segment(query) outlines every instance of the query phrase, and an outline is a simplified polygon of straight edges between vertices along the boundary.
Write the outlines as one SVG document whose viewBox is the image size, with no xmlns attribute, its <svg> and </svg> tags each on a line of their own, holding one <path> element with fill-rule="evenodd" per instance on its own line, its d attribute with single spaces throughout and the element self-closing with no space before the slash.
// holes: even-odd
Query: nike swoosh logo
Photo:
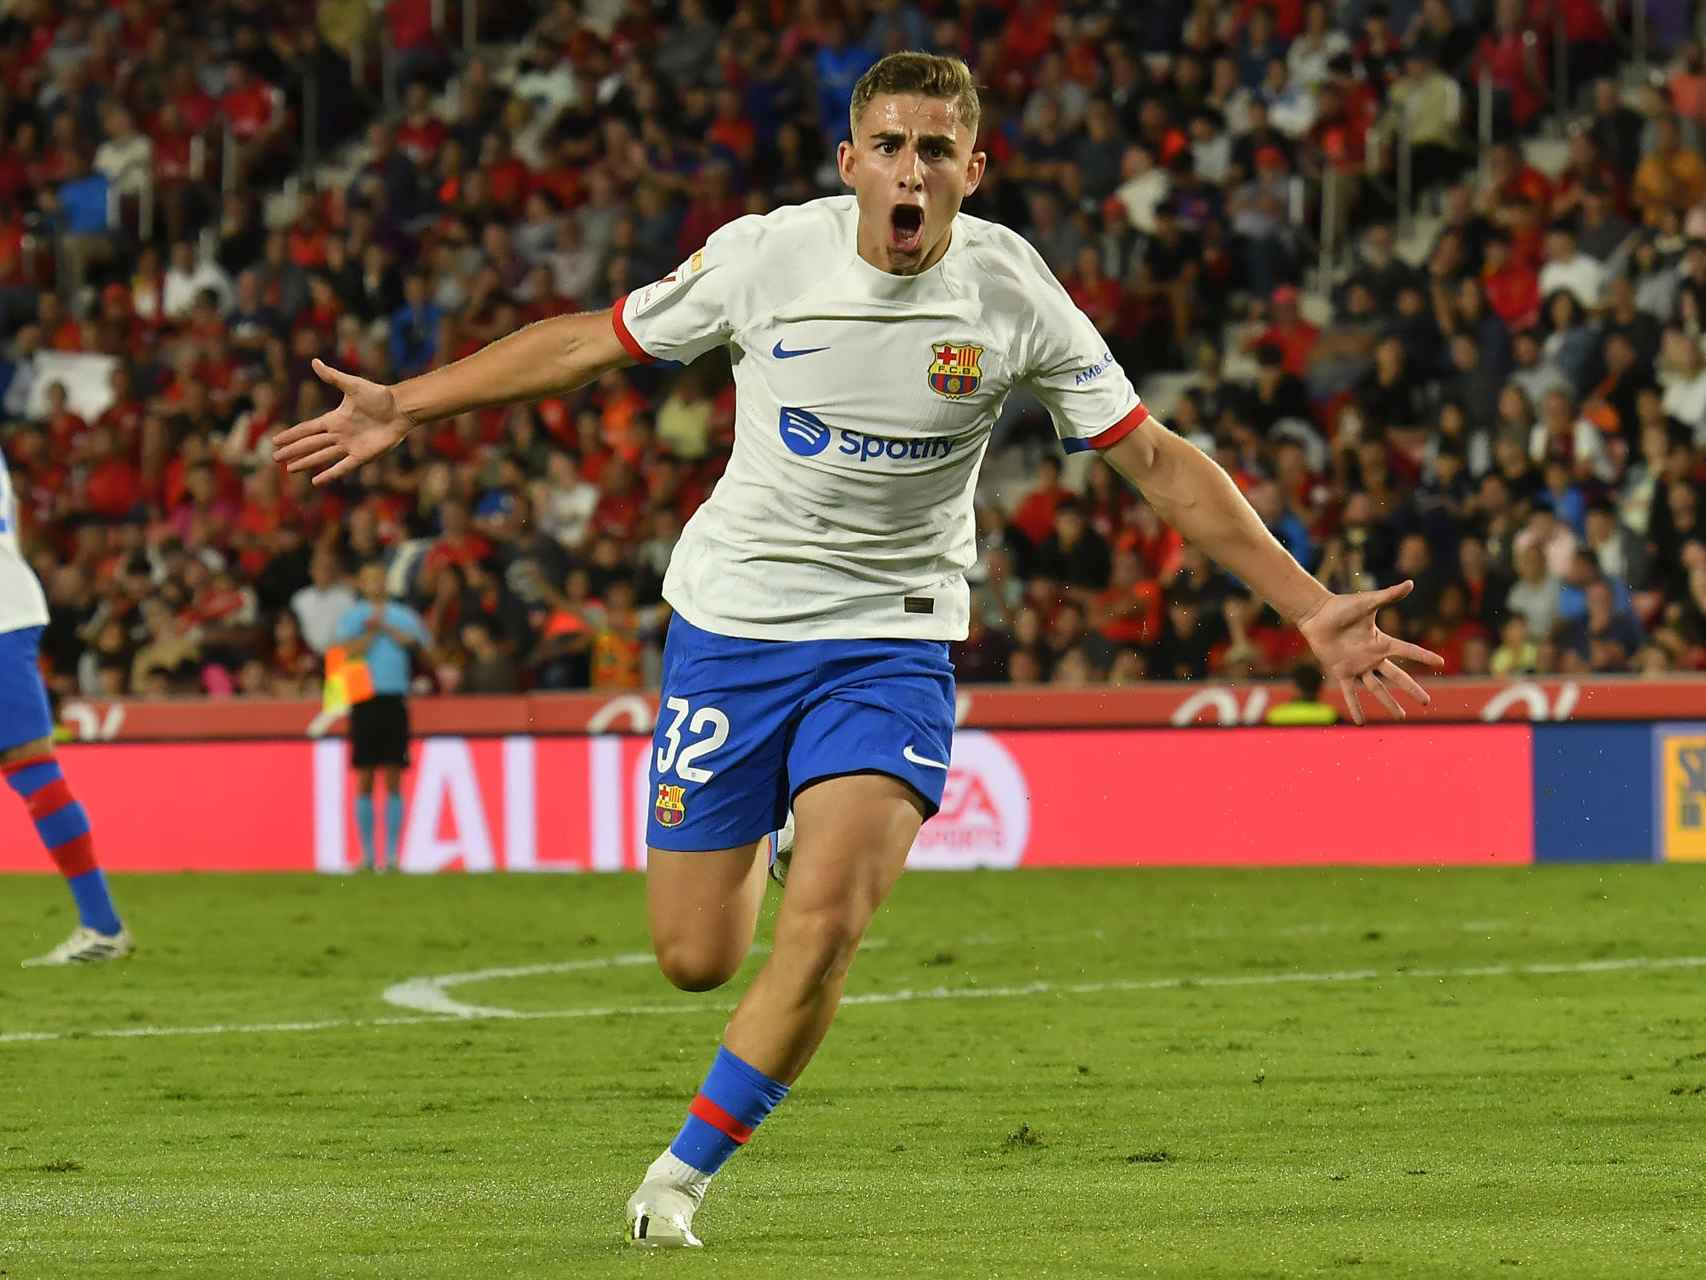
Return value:
<svg viewBox="0 0 1706 1280">
<path fill-rule="evenodd" d="M 773 349 L 772 355 L 778 359 L 789 359 L 816 353 L 828 350 L 828 347 L 811 348 L 807 349 L 789 350 L 784 348 L 783 343 L 779 340 Z"/>
<path fill-rule="evenodd" d="M 903 757 L 908 761 L 917 765 L 945 770 L 949 770 L 949 764 L 924 757 L 915 752 L 911 744 L 907 744 L 903 750 Z"/>
</svg>

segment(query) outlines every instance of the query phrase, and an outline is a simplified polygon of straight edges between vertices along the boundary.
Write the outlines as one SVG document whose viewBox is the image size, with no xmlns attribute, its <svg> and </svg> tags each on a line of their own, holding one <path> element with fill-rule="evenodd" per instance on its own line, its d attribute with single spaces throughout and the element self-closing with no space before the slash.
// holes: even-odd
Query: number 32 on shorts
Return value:
<svg viewBox="0 0 1706 1280">
<path fill-rule="evenodd" d="M 665 710 L 673 715 L 664 731 L 665 743 L 656 751 L 656 771 L 661 776 L 673 772 L 684 782 L 701 784 L 712 780 L 714 770 L 697 765 L 696 761 L 725 744 L 730 732 L 730 722 L 722 711 L 712 706 L 702 706 L 695 711 L 684 697 L 670 697 L 665 700 Z M 696 740 L 683 745 L 683 722 Z"/>
</svg>

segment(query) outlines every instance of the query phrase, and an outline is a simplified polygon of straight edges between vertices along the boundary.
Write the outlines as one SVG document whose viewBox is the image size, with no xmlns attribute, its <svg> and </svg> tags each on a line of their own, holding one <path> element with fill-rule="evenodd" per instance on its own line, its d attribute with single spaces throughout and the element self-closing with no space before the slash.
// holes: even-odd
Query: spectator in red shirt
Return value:
<svg viewBox="0 0 1706 1280">
<path fill-rule="evenodd" d="M 240 142 L 253 142 L 271 133 L 278 122 L 278 107 L 275 89 L 265 82 L 249 75 L 249 69 L 235 60 L 225 78 L 228 86 L 220 100 L 220 113 L 230 124 L 230 128 Z"/>
<path fill-rule="evenodd" d="M 1513 256 L 1509 239 L 1504 234 L 1494 234 L 1486 244 L 1482 281 L 1488 305 L 1511 331 L 1528 327 L 1537 321 L 1540 301 L 1538 275 L 1533 266 L 1520 261 Z"/>
<path fill-rule="evenodd" d="M 1547 90 L 1547 41 L 1542 41 L 1526 23 L 1522 0 L 1497 0 L 1493 29 L 1483 36 L 1475 54 L 1474 68 L 1477 75 L 1483 70 L 1489 73 L 1496 93 L 1495 112 L 1503 116 L 1506 128 L 1526 129 L 1545 105 Z"/>
<path fill-rule="evenodd" d="M 258 167 L 273 149 L 285 120 L 279 101 L 281 95 L 273 87 L 253 76 L 241 62 L 232 61 L 227 70 L 227 89 L 220 101 L 220 113 L 237 141 L 236 154 L 240 180 L 261 178 Z"/>
<path fill-rule="evenodd" d="M 462 566 L 482 561 L 492 554 L 492 545 L 473 528 L 468 507 L 458 499 L 447 499 L 438 507 L 442 533 L 423 559 L 422 576 L 429 581 L 434 580 L 438 567 L 448 564 Z"/>
<path fill-rule="evenodd" d="M 432 109 L 431 92 L 424 83 L 417 82 L 410 85 L 405 96 L 404 118 L 396 131 L 396 143 L 399 149 L 424 171 L 434 165 L 449 136 L 448 128 Z"/>
<path fill-rule="evenodd" d="M 12 198 L 0 189 L 0 326 L 10 327 L 9 312 L 15 305 L 19 311 L 26 310 L 22 304 L 33 299 L 32 272 L 25 246 L 27 227 L 24 212 L 10 203 Z"/>
<path fill-rule="evenodd" d="M 192 142 L 195 132 L 185 121 L 179 104 L 168 100 L 160 109 L 149 132 L 153 147 L 153 171 L 157 190 L 164 187 L 178 187 L 192 178 Z M 182 228 L 168 226 L 168 237 L 173 243 L 183 238 Z"/>
<path fill-rule="evenodd" d="M 35 123 L 26 121 L 18 125 L 9 146 L 0 146 L 0 201 L 21 200 L 28 196 L 36 181 L 34 172 L 39 152 L 39 133 Z"/>
<path fill-rule="evenodd" d="M 1060 502 L 1071 495 L 1071 491 L 1061 484 L 1061 462 L 1052 455 L 1045 455 L 1038 466 L 1038 483 L 1021 503 L 1009 521 L 1025 538 L 1031 548 L 1039 547 L 1053 530 L 1055 511 Z"/>
<path fill-rule="evenodd" d="M 1152 644 L 1159 635 L 1162 595 L 1159 583 L 1153 579 L 1144 577 L 1142 561 L 1134 550 L 1127 549 L 1114 552 L 1109 586 L 1092 598 L 1089 608 L 1090 622 L 1110 644 L 1120 647 L 1139 647 Z"/>
<path fill-rule="evenodd" d="M 1573 93 L 1600 76 L 1611 73 L 1616 66 L 1617 50 L 1603 0 L 1528 0 L 1528 24 L 1532 30 L 1549 33 L 1555 20 L 1562 22 L 1566 47 L 1567 82 Z"/>
<path fill-rule="evenodd" d="M 1475 640 L 1487 641 L 1488 633 L 1483 624 L 1468 615 L 1466 598 L 1463 586 L 1451 581 L 1441 589 L 1428 632 L 1429 639 L 1446 661 L 1442 675 L 1465 675 L 1465 649 Z"/>
<path fill-rule="evenodd" d="M 83 488 L 86 508 L 94 514 L 112 520 L 125 519 L 135 514 L 142 497 L 142 483 L 139 469 L 119 452 L 110 430 L 103 428 L 93 428 L 86 435 L 82 458 L 86 473 Z"/>
<path fill-rule="evenodd" d="M 1336 55 L 1328 60 L 1329 81 L 1337 91 L 1342 129 L 1345 137 L 1345 157 L 1360 163 L 1365 155 L 1368 135 L 1379 115 L 1380 103 L 1377 87 L 1358 76 L 1354 59 L 1349 55 Z"/>
<path fill-rule="evenodd" d="M 699 188 L 682 222 L 677 241 L 678 256 L 683 259 L 703 245 L 714 231 L 738 217 L 744 212 L 742 201 L 731 190 L 731 174 L 727 164 L 712 160 L 701 169 Z"/>
<path fill-rule="evenodd" d="M 724 150 L 744 170 L 750 167 L 757 141 L 756 125 L 746 115 L 739 90 L 726 86 L 719 89 L 716 96 L 716 114 L 706 135 L 707 142 Z"/>
<path fill-rule="evenodd" d="M 109 386 L 112 398 L 110 404 L 95 420 L 95 425 L 111 430 L 120 450 L 128 456 L 134 456 L 139 446 L 145 412 L 143 404 L 135 394 L 130 373 L 126 365 L 120 364 L 114 367 L 109 377 Z"/>
<path fill-rule="evenodd" d="M 1072 300 L 1092 321 L 1103 335 L 1112 335 L 1118 326 L 1124 303 L 1124 296 L 1119 283 L 1104 272 L 1100 252 L 1093 246 L 1086 246 L 1077 253 L 1074 272 L 1067 282 L 1068 293 Z"/>
<path fill-rule="evenodd" d="M 1056 11 L 1054 0 L 1035 0 L 1014 7 L 1001 32 L 1002 48 L 1009 65 L 1020 67 L 1036 64 L 1053 46 Z"/>
<path fill-rule="evenodd" d="M 181 62 L 175 65 L 170 78 L 170 91 L 164 106 L 171 109 L 182 129 L 191 135 L 199 134 L 211 126 L 220 108 L 219 102 L 201 88 L 196 76 L 195 69 L 186 63 Z"/>
<path fill-rule="evenodd" d="M 507 135 L 496 132 L 487 135 L 481 146 L 479 167 L 487 179 L 490 198 L 509 217 L 519 213 L 532 184 L 532 171 L 512 150 Z"/>
<path fill-rule="evenodd" d="M 1320 330 L 1303 317 L 1299 305 L 1299 292 L 1294 285 L 1282 285 L 1274 290 L 1272 297 L 1272 318 L 1270 324 L 1247 345 L 1252 352 L 1265 347 L 1276 347 L 1282 354 L 1282 365 L 1287 373 L 1300 378 L 1307 376 L 1311 356 L 1320 338 Z"/>
<path fill-rule="evenodd" d="M 1552 183 L 1543 173 L 1528 162 L 1519 148 L 1510 142 L 1499 142 L 1488 152 L 1486 188 L 1488 195 L 1496 205 L 1511 206 L 1526 203 L 1542 209 L 1549 208 L 1553 194 Z"/>
<path fill-rule="evenodd" d="M 1139 556 L 1143 578 L 1153 578 L 1168 586 L 1180 574 L 1183 558 L 1183 539 L 1172 527 L 1164 523 L 1147 502 L 1137 502 L 1127 509 L 1123 526 L 1111 540 L 1117 550 L 1131 550 Z"/>
<path fill-rule="evenodd" d="M 304 271 L 324 267 L 328 235 L 317 211 L 310 207 L 305 209 L 291 226 L 286 236 L 287 254 L 291 262 Z"/>
<path fill-rule="evenodd" d="M 636 538 L 645 514 L 645 492 L 640 486 L 635 469 L 619 455 L 611 457 L 604 467 L 600 482 L 603 493 L 594 512 L 592 523 L 594 529 L 601 534 L 626 542 Z"/>
<path fill-rule="evenodd" d="M 67 454 L 73 451 L 88 428 L 88 422 L 69 408 L 67 390 L 63 382 L 55 381 L 48 385 L 45 392 L 47 415 L 47 427 L 51 444 L 56 451 Z"/>
<path fill-rule="evenodd" d="M 44 344 L 48 350 L 71 353 L 84 352 L 87 348 L 85 328 L 77 318 L 67 312 L 59 294 L 45 290 L 39 294 L 37 306 L 37 320 Z"/>
<path fill-rule="evenodd" d="M 417 63 L 411 66 L 411 73 L 418 67 L 418 59 L 436 54 L 437 38 L 433 28 L 431 0 L 386 0 L 384 8 L 385 19 L 393 45 L 401 53 L 416 55 Z"/>
<path fill-rule="evenodd" d="M 272 537 L 293 515 L 292 506 L 281 492 L 279 468 L 265 466 L 250 472 L 243 481 L 243 502 L 232 528 L 232 546 L 237 551 L 246 578 L 252 579 L 261 573 L 269 556 Z"/>
</svg>

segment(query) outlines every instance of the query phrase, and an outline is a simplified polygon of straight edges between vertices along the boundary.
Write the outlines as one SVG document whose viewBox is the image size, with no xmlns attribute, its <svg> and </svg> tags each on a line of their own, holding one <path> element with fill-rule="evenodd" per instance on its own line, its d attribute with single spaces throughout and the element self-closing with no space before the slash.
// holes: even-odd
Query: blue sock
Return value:
<svg viewBox="0 0 1706 1280">
<path fill-rule="evenodd" d="M 404 806 L 403 797 L 394 791 L 388 794 L 386 804 L 386 829 L 385 840 L 387 865 L 393 870 L 397 869 L 404 817 Z"/>
<path fill-rule="evenodd" d="M 68 879 L 67 883 L 75 902 L 81 923 L 102 934 L 111 935 L 120 932 L 122 926 L 112 902 L 102 870 L 97 868 Z"/>
<path fill-rule="evenodd" d="M 687 1120 L 668 1149 L 677 1159 L 707 1175 L 715 1174 L 738 1147 L 746 1143 L 759 1123 L 788 1095 L 789 1086 L 771 1078 L 721 1046 L 700 1090 L 691 1104 Z"/>
<path fill-rule="evenodd" d="M 68 883 L 82 924 L 103 934 L 115 934 L 122 928 L 94 854 L 93 837 L 88 815 L 72 793 L 56 758 L 51 755 L 16 761 L 0 770 L 9 786 L 24 801 L 43 845 Z"/>
<path fill-rule="evenodd" d="M 355 815 L 357 828 L 361 843 L 363 866 L 372 867 L 374 863 L 374 806 L 371 794 L 364 792 L 358 794 L 355 800 Z"/>
</svg>

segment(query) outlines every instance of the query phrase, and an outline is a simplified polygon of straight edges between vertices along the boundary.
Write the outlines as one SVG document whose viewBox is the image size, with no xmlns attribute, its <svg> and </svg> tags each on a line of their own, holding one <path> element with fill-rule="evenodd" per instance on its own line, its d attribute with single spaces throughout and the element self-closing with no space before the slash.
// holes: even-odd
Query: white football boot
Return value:
<svg viewBox="0 0 1706 1280">
<path fill-rule="evenodd" d="M 627 1202 L 627 1239 L 632 1246 L 653 1248 L 702 1248 L 704 1243 L 692 1231 L 693 1217 L 702 1202 L 709 1180 L 666 1151 L 648 1169 L 644 1180 Z"/>
<path fill-rule="evenodd" d="M 766 839 L 770 878 L 780 886 L 785 884 L 794 848 L 795 838 L 795 825 L 794 814 L 790 809 L 785 823 L 781 830 L 769 834 Z"/>
<path fill-rule="evenodd" d="M 22 961 L 22 967 L 60 966 L 118 960 L 128 956 L 134 951 L 134 942 L 128 930 L 121 928 L 117 934 L 106 935 L 79 924 L 67 940 L 43 955 Z"/>
</svg>

